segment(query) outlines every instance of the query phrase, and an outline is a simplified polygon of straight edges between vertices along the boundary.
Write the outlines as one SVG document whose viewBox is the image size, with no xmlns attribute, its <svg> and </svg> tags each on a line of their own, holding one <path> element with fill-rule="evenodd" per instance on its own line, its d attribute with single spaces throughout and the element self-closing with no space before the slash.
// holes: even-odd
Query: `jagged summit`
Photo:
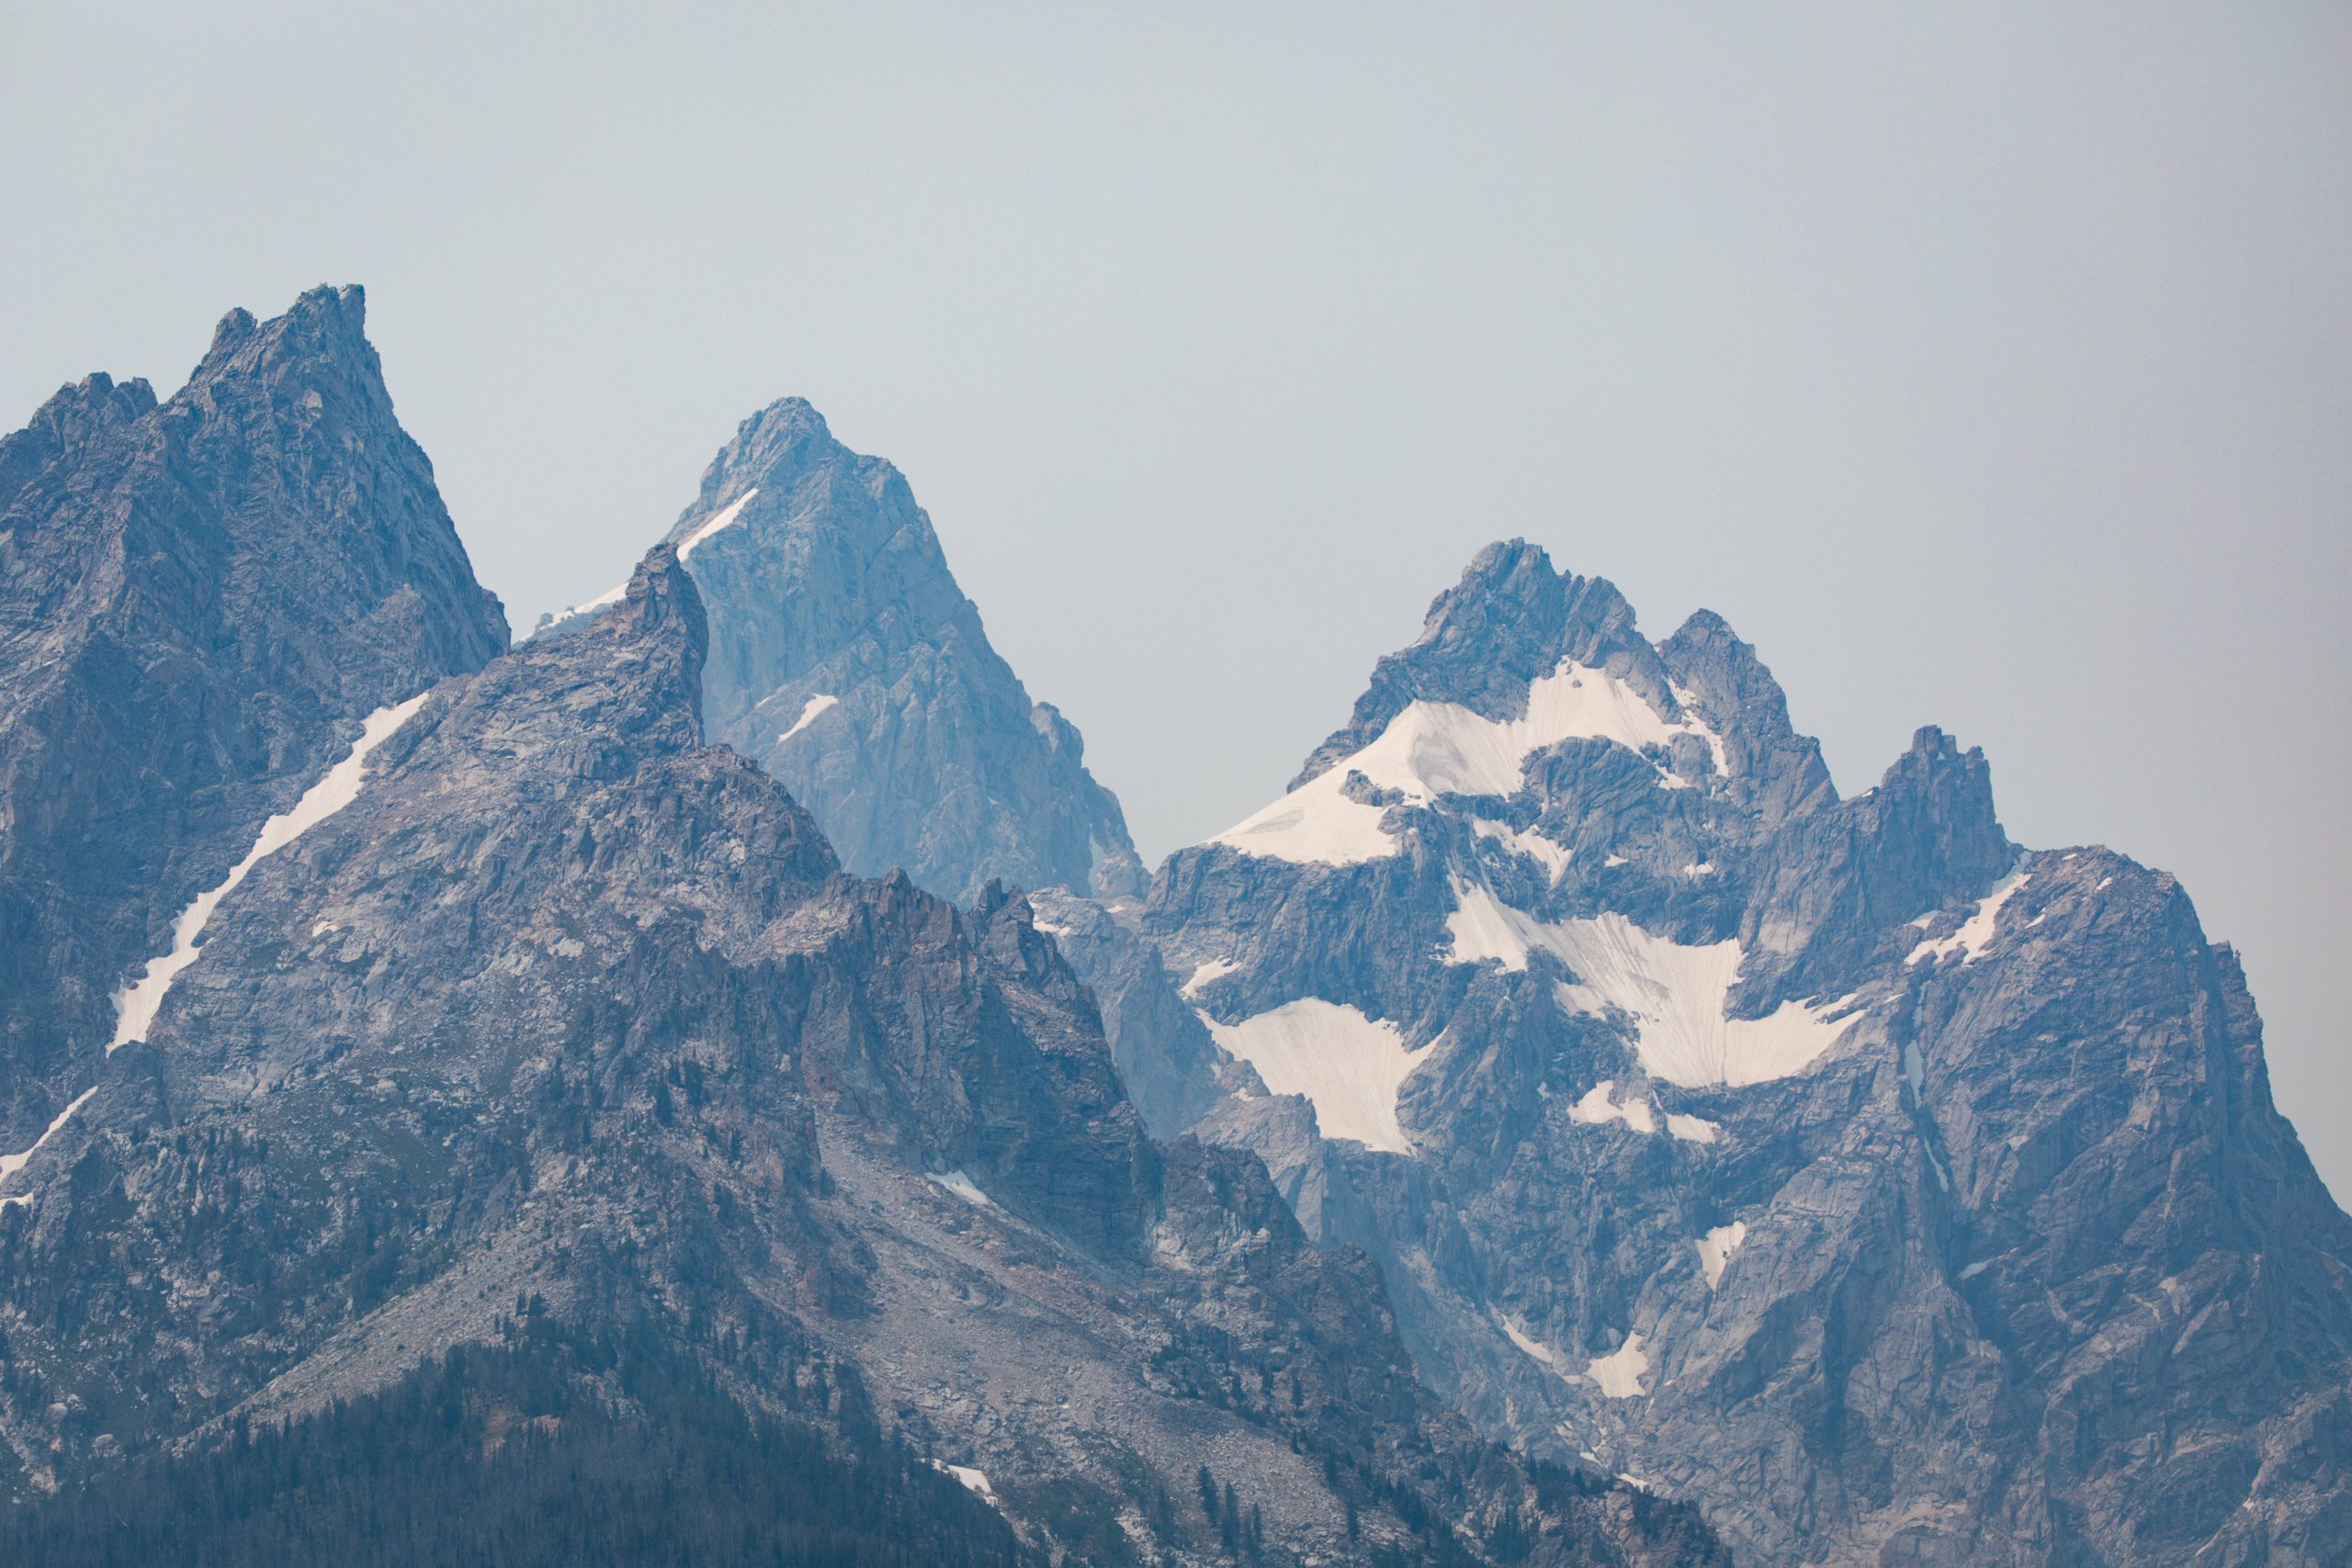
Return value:
<svg viewBox="0 0 2352 1568">
<path fill-rule="evenodd" d="M 666 536 L 698 582 L 711 624 L 703 708 L 710 735 L 758 761 L 814 813 L 851 868 L 869 875 L 903 868 L 922 887 L 968 902 L 992 880 L 1026 887 L 1068 886 L 1091 894 L 1137 896 L 1145 880 L 1115 797 L 1086 771 L 1080 735 L 1053 705 L 1035 701 L 989 641 L 977 609 L 957 586 L 930 520 L 894 466 L 842 446 L 808 401 L 786 397 L 748 417 L 707 468 L 696 495 Z M 578 624 L 578 612 L 539 635 Z"/>
<path fill-rule="evenodd" d="M 507 647 L 500 604 L 477 583 L 423 453 L 398 425 L 356 289 L 316 288 L 268 321 L 232 311 L 186 385 L 159 404 L 146 382 L 95 375 L 61 391 L 0 446 L 0 924 L 10 931 L 0 988 L 0 1146 L 18 1147 L 68 1100 L 113 1030 L 113 995 L 145 961 L 171 948 L 174 914 L 231 870 L 266 820 L 354 739 L 363 716 L 412 696 L 445 675 L 478 668 Z"/>
</svg>

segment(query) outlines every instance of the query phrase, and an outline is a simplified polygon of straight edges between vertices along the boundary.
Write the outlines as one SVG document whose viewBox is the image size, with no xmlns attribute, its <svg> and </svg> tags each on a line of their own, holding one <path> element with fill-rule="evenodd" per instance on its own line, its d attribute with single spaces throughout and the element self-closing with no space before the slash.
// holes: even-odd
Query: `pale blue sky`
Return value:
<svg viewBox="0 0 2352 1568">
<path fill-rule="evenodd" d="M 1759 645 L 1849 793 L 1870 784 L 1923 721 L 1987 748 L 2011 833 L 2037 846 L 2100 840 L 2183 875 L 2213 933 L 2241 943 L 2267 1018 L 2278 1090 L 2339 1191 L 2352 1191 L 2352 1091 L 2339 973 L 2352 938 L 2346 587 L 2352 495 L 2352 14 L 2341 6 L 1189 6 L 1149 17 L 1097 7 L 669 6 L 652 21 L 605 6 L 0 5 L 0 423 L 93 367 L 175 385 L 230 305 L 273 312 L 311 283 L 362 281 L 401 416 L 430 452 L 476 563 L 517 623 L 608 585 L 690 498 L 700 467 L 746 412 L 785 392 L 812 398 L 845 440 L 906 469 L 1002 651 L 1080 725 L 1148 856 L 1221 829 L 1272 796 L 1479 544 L 1515 533 L 1626 589 L 1655 636 L 1705 604 Z"/>
</svg>

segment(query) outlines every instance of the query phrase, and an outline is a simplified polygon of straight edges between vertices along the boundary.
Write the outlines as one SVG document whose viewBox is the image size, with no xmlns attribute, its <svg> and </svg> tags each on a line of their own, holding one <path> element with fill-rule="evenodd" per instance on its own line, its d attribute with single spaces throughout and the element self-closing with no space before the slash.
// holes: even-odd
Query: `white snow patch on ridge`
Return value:
<svg viewBox="0 0 2352 1568">
<path fill-rule="evenodd" d="M 1232 1055 L 1251 1065 L 1272 1093 L 1303 1095 L 1314 1104 L 1319 1129 L 1325 1137 L 1355 1139 L 1376 1150 L 1403 1155 L 1414 1152 L 1396 1118 L 1396 1099 L 1402 1085 L 1435 1045 L 1408 1052 L 1395 1023 L 1369 1019 L 1354 1007 L 1306 997 L 1228 1026 L 1203 1016 L 1217 1043 Z"/>
<path fill-rule="evenodd" d="M 74 1100 L 56 1116 L 31 1145 L 20 1154 L 0 1156 L 0 1182 L 4 1182 L 23 1168 L 39 1149 L 62 1129 L 96 1091 L 95 1084 Z M 30 1197 L 0 1198 L 0 1208 L 30 1203 Z"/>
<path fill-rule="evenodd" d="M 1718 1286 L 1727 1263 L 1745 1240 L 1747 1230 L 1744 1222 L 1735 1221 L 1730 1224 L 1712 1229 L 1694 1243 L 1709 1288 L 1713 1290 Z"/>
<path fill-rule="evenodd" d="M 554 616 L 549 624 L 560 624 L 574 617 L 601 610 L 619 602 L 626 596 L 628 585 L 627 581 L 585 602 L 569 606 L 559 615 Z M 536 626 L 523 640 L 529 640 L 544 628 Z"/>
<path fill-rule="evenodd" d="M 1571 739 L 1604 739 L 1637 750 L 1687 734 L 1705 738 L 1722 767 L 1720 738 L 1694 717 L 1668 723 L 1623 680 L 1566 660 L 1553 673 L 1531 682 L 1524 718 L 1490 720 L 1458 704 L 1415 700 L 1396 716 L 1373 741 L 1241 823 L 1210 840 L 1254 855 L 1307 863 L 1347 863 L 1394 855 L 1399 845 L 1379 827 L 1381 808 L 1349 800 L 1339 792 L 1350 772 L 1360 773 L 1377 788 L 1399 790 L 1410 803 L 1426 805 L 1439 795 L 1510 795 L 1523 786 L 1525 758 L 1537 750 Z"/>
<path fill-rule="evenodd" d="M 1636 1096 L 1630 1096 L 1621 1104 L 1614 1100 L 1614 1079 L 1602 1079 L 1583 1096 L 1569 1111 L 1570 1121 L 1580 1123 L 1599 1125 L 1621 1120 L 1633 1131 L 1645 1134 L 1654 1134 L 1657 1126 L 1651 1106 Z"/>
<path fill-rule="evenodd" d="M 950 1171 L 925 1173 L 928 1179 L 976 1206 L 986 1208 L 995 1207 L 993 1201 L 961 1168 Z"/>
<path fill-rule="evenodd" d="M 1669 1133 L 1677 1139 L 1704 1145 L 1713 1144 L 1719 1140 L 1721 1130 L 1717 1123 L 1696 1116 L 1680 1113 L 1669 1113 L 1666 1118 Z"/>
<path fill-rule="evenodd" d="M 1488 889 L 1456 881 L 1457 908 L 1446 923 L 1456 962 L 1498 961 L 1507 970 L 1522 970 L 1533 951 L 1552 953 L 1580 978 L 1556 991 L 1561 1004 L 1572 1012 L 1599 1013 L 1620 1008 L 1635 1020 L 1637 1054 L 1649 1075 L 1686 1088 L 1758 1083 L 1799 1073 L 1836 1043 L 1860 1014 L 1830 1019 L 1851 997 L 1821 1006 L 1789 1000 L 1762 1020 L 1731 1019 L 1724 1011 L 1744 957 L 1737 939 L 1689 947 L 1643 931 L 1614 911 L 1552 925 L 1500 902 Z"/>
<path fill-rule="evenodd" d="M 1351 799 L 1340 793 L 1351 764 L 1342 761 L 1207 842 L 1228 845 L 1250 855 L 1308 863 L 1347 864 L 1381 859 L 1397 853 L 1398 842 L 1380 827 L 1385 809 Z"/>
<path fill-rule="evenodd" d="M 1969 918 L 1951 936 L 1921 942 L 1905 959 L 1906 966 L 1931 958 L 1940 958 L 1957 951 L 1962 953 L 1962 967 L 1975 960 L 1995 937 L 1999 909 L 2031 875 L 2020 867 L 2000 881 L 1975 907 Z"/>
<path fill-rule="evenodd" d="M 759 492 L 754 486 L 724 509 L 694 529 L 679 545 L 677 558 L 681 565 L 684 564 L 695 549 L 709 537 L 733 525 L 738 519 L 744 505 Z"/>
<path fill-rule="evenodd" d="M 1611 1398 L 1637 1397 L 1646 1393 L 1641 1381 L 1650 1369 L 1650 1360 L 1643 1349 L 1644 1337 L 1638 1333 L 1629 1335 L 1617 1350 L 1589 1361 L 1585 1376 L 1599 1386 L 1604 1396 Z"/>
<path fill-rule="evenodd" d="M 789 728 L 778 735 L 776 744 L 781 744 L 808 727 L 816 718 L 838 703 L 838 697 L 829 694 L 819 694 L 809 697 L 797 719 Z"/>
<path fill-rule="evenodd" d="M 173 981 L 200 955 L 198 940 L 219 903 L 246 877 L 255 864 L 352 803 L 362 790 L 367 761 L 371 752 L 398 731 L 426 700 L 429 692 L 369 714 L 350 753 L 334 766 L 302 795 L 290 811 L 269 818 L 251 849 L 218 886 L 198 896 L 175 919 L 172 952 L 146 965 L 139 979 L 117 996 L 118 1024 L 107 1048 L 109 1053 L 133 1041 L 144 1039 Z"/>
<path fill-rule="evenodd" d="M 993 1504 L 997 1499 L 989 1480 L 983 1472 L 974 1467 L 948 1464 L 934 1461 L 936 1466 L 975 1495 Z"/>
<path fill-rule="evenodd" d="M 1204 987 L 1217 979 L 1235 971 L 1237 964 L 1229 960 L 1214 958 L 1204 961 L 1196 967 L 1182 987 L 1180 995 L 1187 998 L 1196 998 Z"/>
</svg>

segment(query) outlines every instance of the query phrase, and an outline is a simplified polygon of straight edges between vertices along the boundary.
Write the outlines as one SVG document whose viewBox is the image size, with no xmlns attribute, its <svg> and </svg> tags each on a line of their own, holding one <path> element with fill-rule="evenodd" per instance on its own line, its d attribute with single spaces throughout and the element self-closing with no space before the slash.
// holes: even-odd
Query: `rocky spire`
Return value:
<svg viewBox="0 0 2352 1568">
<path fill-rule="evenodd" d="M 902 868 L 922 887 L 968 902 L 991 880 L 1110 895 L 1140 893 L 1142 874 L 1115 797 L 1087 772 L 1080 733 L 1050 705 L 1035 702 L 989 643 L 977 609 L 957 586 L 932 524 L 895 467 L 841 446 L 808 402 L 786 398 L 748 418 L 707 469 L 697 494 L 669 534 L 699 583 L 711 622 L 704 709 L 711 736 L 756 759 L 812 810 L 851 868 L 872 875 Z"/>
</svg>

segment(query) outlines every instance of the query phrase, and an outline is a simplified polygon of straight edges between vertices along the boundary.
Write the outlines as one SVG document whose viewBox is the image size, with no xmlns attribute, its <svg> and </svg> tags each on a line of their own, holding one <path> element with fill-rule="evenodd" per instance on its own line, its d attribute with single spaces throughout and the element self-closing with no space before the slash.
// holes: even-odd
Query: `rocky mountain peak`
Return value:
<svg viewBox="0 0 2352 1568">
<path fill-rule="evenodd" d="M 1057 909 L 1130 1081 L 1148 1085 L 1161 1120 L 1261 1156 L 1307 1231 L 1378 1259 L 1422 1375 L 1491 1432 L 1542 1453 L 1585 1455 L 1702 1506 L 1744 1559 L 1770 1563 L 2318 1562 L 2352 1548 L 2342 1438 L 2352 1365 L 2351 1233 L 2266 1096 L 2252 1005 L 2172 879 L 2099 850 L 2026 852 L 2002 829 L 1984 754 L 1926 726 L 1872 788 L 1842 801 L 1769 669 L 1720 616 L 1702 612 L 1653 649 L 1606 581 L 1557 573 L 1527 544 L 1484 550 L 1280 801 L 1165 863 L 1133 929 Z"/>
<path fill-rule="evenodd" d="M 1474 558 L 1458 583 L 1434 600 L 1415 642 L 1380 660 L 1347 725 L 1318 746 L 1289 786 L 1294 790 L 1377 738 L 1395 717 L 1415 700 L 1453 704 L 1490 720 L 1515 720 L 1526 715 L 1531 685 L 1570 663 L 1603 671 L 1628 685 L 1670 721 L 1683 716 L 1670 680 L 1656 651 L 1635 630 L 1634 609 L 1609 581 L 1555 570 L 1546 551 L 1518 538 L 1489 545 Z"/>
<path fill-rule="evenodd" d="M 1711 724 L 1724 746 L 1733 798 L 1770 823 L 1824 806 L 1834 798 L 1834 787 L 1817 741 L 1796 731 L 1791 721 L 1784 692 L 1751 646 L 1741 640 L 1721 615 L 1702 608 L 1657 649 L 1679 695 Z"/>
<path fill-rule="evenodd" d="M 777 485 L 786 476 L 830 455 L 837 445 L 822 414 L 807 399 L 790 396 L 776 400 L 741 422 L 734 435 L 717 454 L 704 473 L 697 508 L 716 508 L 750 485 Z"/>
<path fill-rule="evenodd" d="M 508 642 L 501 606 L 476 581 L 421 449 L 399 427 L 356 288 L 317 288 L 266 322 L 232 311 L 187 384 L 159 405 L 146 383 L 94 376 L 51 399 L 27 429 L 0 442 L 0 915 L 18 935 L 0 982 L 0 1061 L 15 1067 L 0 1113 L 6 1134 L 54 1113 L 84 1053 L 101 1050 L 111 1031 L 112 996 L 145 961 L 169 949 L 175 915 L 235 865 L 269 816 L 287 807 L 356 735 L 363 716 L 492 660 Z"/>
<path fill-rule="evenodd" d="M 243 307 L 231 309 L 217 325 L 210 346 L 194 374 L 198 378 L 219 375 L 232 367 L 249 373 L 268 359 L 319 360 L 342 358 L 376 368 L 375 354 L 365 334 L 366 293 L 358 285 L 334 286 L 321 285 L 302 292 L 285 313 L 262 322 Z"/>
<path fill-rule="evenodd" d="M 1115 798 L 1087 773 L 1079 732 L 1054 709 L 1035 702 L 989 641 L 978 610 L 956 584 L 931 521 L 895 467 L 842 446 L 807 400 L 787 397 L 749 417 L 707 468 L 696 495 L 668 535 L 708 607 L 711 650 L 703 682 L 708 733 L 757 760 L 809 807 L 853 870 L 874 876 L 901 867 L 927 890 L 967 901 L 994 878 L 1025 887 L 1065 886 L 1111 895 L 1140 893 L 1144 878 Z"/>
</svg>

